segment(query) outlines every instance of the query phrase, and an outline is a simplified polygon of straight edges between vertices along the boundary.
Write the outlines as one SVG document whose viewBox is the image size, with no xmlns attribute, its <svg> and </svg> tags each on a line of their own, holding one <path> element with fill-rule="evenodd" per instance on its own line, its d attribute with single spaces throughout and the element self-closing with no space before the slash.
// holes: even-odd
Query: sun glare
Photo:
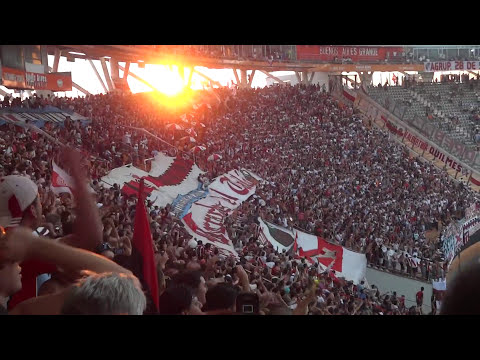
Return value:
<svg viewBox="0 0 480 360">
<path fill-rule="evenodd" d="M 155 81 L 154 85 L 158 91 L 168 96 L 174 96 L 180 93 L 184 88 L 184 81 L 178 72 L 178 70 L 173 66 L 171 71 L 167 66 L 163 66 L 161 70 L 157 81 Z"/>
</svg>

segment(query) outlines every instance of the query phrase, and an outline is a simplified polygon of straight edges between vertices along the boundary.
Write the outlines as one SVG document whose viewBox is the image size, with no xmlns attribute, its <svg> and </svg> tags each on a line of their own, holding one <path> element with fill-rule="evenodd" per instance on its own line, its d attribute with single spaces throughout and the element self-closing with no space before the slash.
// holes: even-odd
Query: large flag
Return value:
<svg viewBox="0 0 480 360">
<path fill-rule="evenodd" d="M 151 163 L 151 168 L 149 172 L 142 170 L 131 165 L 127 165 L 114 169 L 107 175 L 100 179 L 107 184 L 119 184 L 122 192 L 128 196 L 137 194 L 140 179 L 145 179 L 145 193 L 150 194 L 150 198 L 154 204 L 160 207 L 165 207 L 168 203 L 172 203 L 178 195 L 186 194 L 198 187 L 198 176 L 204 173 L 201 169 L 190 160 L 186 160 L 180 157 L 170 157 L 160 153 L 155 156 Z"/>
<path fill-rule="evenodd" d="M 216 178 L 208 187 L 208 194 L 200 199 L 191 204 L 190 210 L 182 219 L 186 230 L 195 238 L 205 243 L 212 243 L 219 251 L 220 256 L 233 256 L 239 258 L 224 224 L 225 219 L 246 200 L 255 193 L 258 181 L 256 177 L 252 174 L 244 169 L 240 170 L 235 169 Z"/>
<path fill-rule="evenodd" d="M 73 197 L 73 192 L 75 187 L 74 184 L 74 180 L 66 171 L 61 168 L 52 160 L 52 174 L 51 187 L 52 191 L 56 194 L 65 193 L 70 193 Z M 95 190 L 88 184 L 88 189 L 91 193 L 95 193 Z"/>
<path fill-rule="evenodd" d="M 53 169 L 52 174 L 51 187 L 52 191 L 56 194 L 65 193 L 70 193 L 72 196 L 72 189 L 74 188 L 73 184 L 74 184 L 73 178 L 69 175 L 62 169 L 52 160 L 52 167 Z"/>
<path fill-rule="evenodd" d="M 159 310 L 159 296 L 157 272 L 154 257 L 154 253 L 152 236 L 150 230 L 150 226 L 147 215 L 144 199 L 144 194 L 143 189 L 145 181 L 141 180 L 138 195 L 138 200 L 135 213 L 134 232 L 132 242 L 132 246 L 139 255 L 142 262 L 142 274 L 134 274 L 142 280 L 142 285 L 146 287 L 156 307 L 157 311 Z"/>
<path fill-rule="evenodd" d="M 295 241 L 293 232 L 287 229 L 265 221 L 258 217 L 259 225 L 258 239 L 264 243 L 267 242 L 271 243 L 276 251 L 281 252 L 284 250 L 289 251 L 294 245 L 294 241 Z"/>
<path fill-rule="evenodd" d="M 333 244 L 320 237 L 295 230 L 298 255 L 306 258 L 311 262 L 316 261 L 323 268 L 328 268 L 335 271 L 337 277 L 343 277 L 347 280 L 351 280 L 356 284 L 365 278 L 367 261 L 365 254 L 361 254 L 347 249 L 339 245 Z"/>
</svg>

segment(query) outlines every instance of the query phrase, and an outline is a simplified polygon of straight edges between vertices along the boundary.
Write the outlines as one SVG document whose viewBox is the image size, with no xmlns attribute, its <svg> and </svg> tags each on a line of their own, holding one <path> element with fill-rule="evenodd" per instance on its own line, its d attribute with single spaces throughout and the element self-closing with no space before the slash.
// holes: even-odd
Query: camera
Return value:
<svg viewBox="0 0 480 360">
<path fill-rule="evenodd" d="M 259 296 L 255 293 L 244 293 L 237 294 L 236 303 L 236 311 L 238 314 L 249 315 L 254 315 L 259 313 Z"/>
</svg>

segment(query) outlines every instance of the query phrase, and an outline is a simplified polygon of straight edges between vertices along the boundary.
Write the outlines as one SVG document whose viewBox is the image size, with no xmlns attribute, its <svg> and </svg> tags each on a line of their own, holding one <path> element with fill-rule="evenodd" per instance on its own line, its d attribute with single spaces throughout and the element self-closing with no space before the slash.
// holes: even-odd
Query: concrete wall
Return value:
<svg viewBox="0 0 480 360">
<path fill-rule="evenodd" d="M 424 289 L 424 300 L 422 310 L 424 314 L 428 314 L 431 310 L 430 302 L 432 293 L 432 284 L 404 277 L 367 267 L 366 276 L 369 286 L 374 285 L 379 288 L 381 294 L 396 291 L 398 297 L 405 295 L 406 300 L 404 304 L 408 307 L 416 305 L 415 296 L 422 286 Z"/>
</svg>

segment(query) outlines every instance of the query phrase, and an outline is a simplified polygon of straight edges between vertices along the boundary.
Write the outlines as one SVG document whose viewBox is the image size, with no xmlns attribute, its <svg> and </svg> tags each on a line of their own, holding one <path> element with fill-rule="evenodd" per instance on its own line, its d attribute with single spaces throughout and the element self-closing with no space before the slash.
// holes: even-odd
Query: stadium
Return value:
<svg viewBox="0 0 480 360">
<path fill-rule="evenodd" d="M 454 314 L 462 307 L 460 295 L 469 289 L 463 285 L 477 265 L 480 222 L 480 46 L 336 45 L 0 45 L 0 309 L 3 314 L 42 315 L 76 314 L 183 315 L 430 315 Z"/>
</svg>

